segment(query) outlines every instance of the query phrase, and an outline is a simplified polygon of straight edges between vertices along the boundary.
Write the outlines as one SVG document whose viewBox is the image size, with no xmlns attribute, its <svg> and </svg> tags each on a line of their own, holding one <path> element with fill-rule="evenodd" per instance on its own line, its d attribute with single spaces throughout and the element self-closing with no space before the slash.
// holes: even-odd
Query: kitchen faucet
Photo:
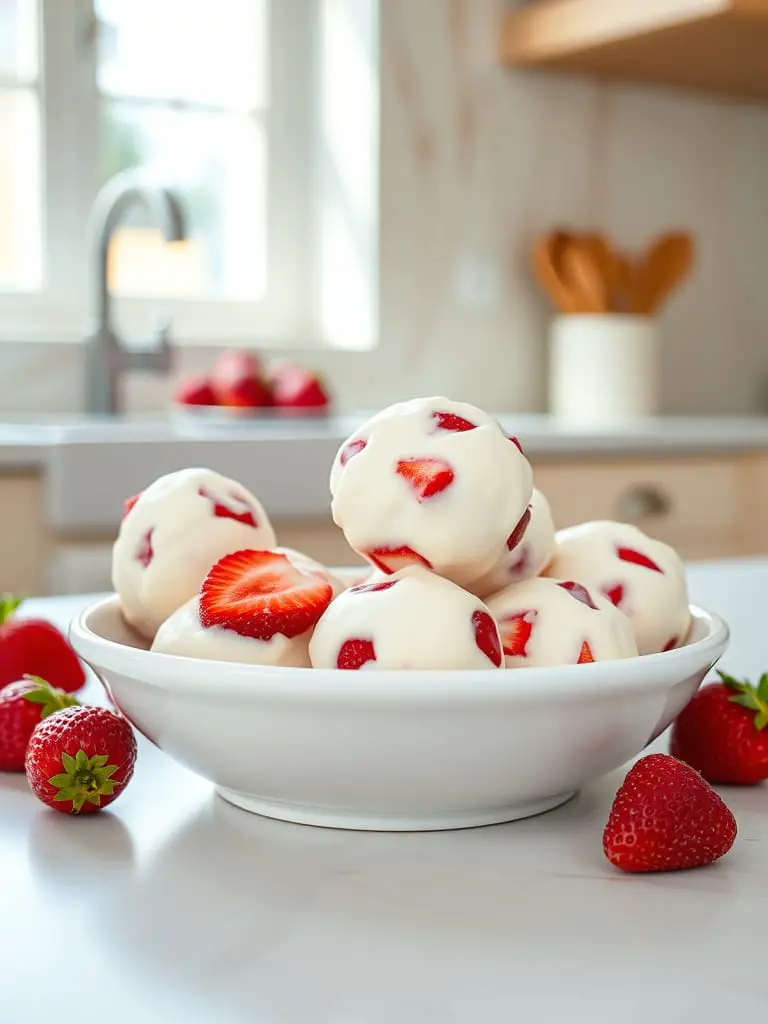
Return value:
<svg viewBox="0 0 768 1024">
<path fill-rule="evenodd" d="M 101 189 L 94 203 L 89 223 L 88 234 L 95 252 L 94 284 L 95 288 L 93 325 L 85 341 L 86 391 L 86 410 L 90 414 L 113 415 L 120 411 L 120 382 L 123 372 L 131 370 L 168 374 L 171 367 L 171 350 L 168 325 L 161 327 L 152 341 L 145 347 L 127 347 L 114 330 L 112 315 L 112 301 L 107 280 L 108 252 L 112 237 L 120 221 L 133 205 L 144 205 L 169 242 L 183 240 L 186 236 L 184 212 L 178 198 L 168 190 L 148 183 L 132 172 L 123 172 L 110 179 Z"/>
</svg>

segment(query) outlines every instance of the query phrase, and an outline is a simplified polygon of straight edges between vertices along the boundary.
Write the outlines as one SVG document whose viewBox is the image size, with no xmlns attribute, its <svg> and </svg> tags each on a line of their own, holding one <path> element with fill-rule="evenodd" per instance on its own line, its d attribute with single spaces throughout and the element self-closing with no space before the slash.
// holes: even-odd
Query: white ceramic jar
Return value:
<svg viewBox="0 0 768 1024">
<path fill-rule="evenodd" d="M 584 425 L 596 425 L 620 422 L 653 415 L 658 412 L 658 370 L 660 339 L 656 318 L 627 314 L 568 314 L 553 318 L 550 330 L 549 404 L 551 413 L 561 419 Z"/>
</svg>

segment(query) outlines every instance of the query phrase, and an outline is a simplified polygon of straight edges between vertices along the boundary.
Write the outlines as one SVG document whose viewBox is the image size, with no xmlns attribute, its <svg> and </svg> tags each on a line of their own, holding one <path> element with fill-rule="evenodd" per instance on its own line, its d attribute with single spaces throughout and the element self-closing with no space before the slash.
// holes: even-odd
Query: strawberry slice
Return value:
<svg viewBox="0 0 768 1024">
<path fill-rule="evenodd" d="M 673 635 L 673 637 L 669 639 L 662 649 L 662 652 L 667 652 L 672 650 L 677 647 L 679 642 L 677 637 Z"/>
<path fill-rule="evenodd" d="M 346 444 L 342 449 L 339 456 L 340 466 L 345 466 L 348 461 L 366 447 L 367 443 L 365 440 L 359 439 Z"/>
<path fill-rule="evenodd" d="M 528 506 L 522 516 L 512 533 L 507 540 L 506 544 L 508 551 L 513 551 L 521 542 L 530 523 L 531 517 L 531 507 Z"/>
<path fill-rule="evenodd" d="M 269 641 L 278 633 L 288 638 L 297 637 L 313 627 L 327 608 L 332 598 L 332 588 L 325 579 L 299 571 L 284 555 L 270 551 L 242 550 L 225 556 L 212 567 L 202 585 L 200 603 L 200 622 L 205 627 L 218 626 L 255 639 Z"/>
<path fill-rule="evenodd" d="M 619 607 L 624 597 L 624 587 L 620 582 L 612 586 L 603 588 L 602 592 L 607 599 L 611 601 L 614 605 Z"/>
<path fill-rule="evenodd" d="M 588 590 L 581 584 L 571 581 L 565 581 L 558 584 L 561 588 L 565 590 L 574 598 L 594 610 L 598 610 Z"/>
<path fill-rule="evenodd" d="M 499 623 L 504 653 L 511 657 L 527 657 L 527 645 L 530 639 L 537 614 L 536 610 L 527 610 L 509 615 L 504 617 Z"/>
<path fill-rule="evenodd" d="M 154 557 L 152 542 L 153 529 L 149 529 L 142 539 L 140 546 L 136 554 L 136 560 L 140 562 L 145 569 L 149 566 Z"/>
<path fill-rule="evenodd" d="M 621 546 L 617 548 L 617 555 L 620 560 L 641 566 L 653 571 L 663 574 L 663 570 L 652 560 L 644 554 L 633 549 Z"/>
<path fill-rule="evenodd" d="M 591 663 L 595 660 L 590 646 L 585 640 L 581 646 L 580 652 L 577 660 L 577 664 Z"/>
<path fill-rule="evenodd" d="M 407 545 L 403 545 L 398 547 L 384 546 L 372 549 L 366 553 L 369 560 L 384 573 L 389 574 L 393 573 L 404 567 L 415 564 L 431 570 L 432 566 L 431 562 Z"/>
<path fill-rule="evenodd" d="M 141 492 L 124 500 L 122 520 L 124 520 L 132 510 L 138 501 L 141 495 Z"/>
<path fill-rule="evenodd" d="M 358 670 L 369 661 L 376 661 L 375 647 L 372 640 L 355 638 L 345 641 L 342 645 L 337 656 L 337 668 L 344 670 Z"/>
<path fill-rule="evenodd" d="M 476 644 L 479 649 L 491 662 L 496 667 L 500 667 L 502 663 L 502 650 L 499 638 L 499 631 L 494 621 L 488 612 L 478 609 L 472 614 L 472 623 L 474 631 Z"/>
<path fill-rule="evenodd" d="M 429 458 L 418 458 L 414 457 L 398 461 L 396 471 L 408 483 L 415 493 L 420 504 L 442 492 L 454 482 L 454 474 L 452 468 L 445 460 Z"/>
<path fill-rule="evenodd" d="M 439 411 L 432 412 L 432 418 L 435 422 L 435 426 L 432 433 L 442 430 L 449 432 L 463 432 L 476 429 L 476 424 L 462 417 L 452 413 Z"/>
<path fill-rule="evenodd" d="M 235 495 L 228 495 L 231 504 L 226 504 L 223 499 L 217 497 L 203 487 L 199 487 L 198 493 L 202 498 L 212 501 L 214 516 L 220 518 L 229 518 L 257 529 L 258 524 L 253 511 L 247 503 Z"/>
<path fill-rule="evenodd" d="M 387 590 L 393 587 L 399 581 L 395 580 L 381 581 L 368 584 L 362 584 L 349 588 L 348 593 L 353 594 L 377 592 Z"/>
<path fill-rule="evenodd" d="M 516 446 L 522 455 L 525 455 L 524 450 L 522 445 L 519 439 L 515 436 L 507 434 L 507 438 Z"/>
</svg>

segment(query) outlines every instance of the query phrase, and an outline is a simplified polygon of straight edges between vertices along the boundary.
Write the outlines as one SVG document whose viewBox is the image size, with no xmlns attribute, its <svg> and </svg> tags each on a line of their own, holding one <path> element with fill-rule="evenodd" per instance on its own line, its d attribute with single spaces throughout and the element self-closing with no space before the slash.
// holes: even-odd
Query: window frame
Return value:
<svg viewBox="0 0 768 1024">
<path fill-rule="evenodd" d="M 267 139 L 267 287 L 262 300 L 115 298 L 114 307 L 120 330 L 128 337 L 146 335 L 160 319 L 171 322 L 171 335 L 176 344 L 200 345 L 246 343 L 279 347 L 316 344 L 314 280 L 311 242 L 313 191 L 312 124 L 314 40 L 317 29 L 316 6 L 303 0 L 266 0 L 268 78 L 263 123 Z M 100 98 L 95 79 L 98 27 L 92 0 L 38 0 L 39 34 L 39 74 L 34 87 L 39 97 L 42 169 L 42 284 L 37 292 L 0 292 L 0 341 L 70 341 L 87 335 L 95 280 L 95 252 L 88 251 L 85 227 L 98 187 Z M 73 246 L 72 239 L 83 238 L 83 245 Z"/>
</svg>

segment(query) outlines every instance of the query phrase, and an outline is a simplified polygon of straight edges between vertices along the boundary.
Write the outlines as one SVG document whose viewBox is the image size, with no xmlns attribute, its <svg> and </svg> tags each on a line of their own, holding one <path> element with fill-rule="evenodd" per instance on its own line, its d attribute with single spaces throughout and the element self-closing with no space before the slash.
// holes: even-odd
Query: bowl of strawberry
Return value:
<svg viewBox="0 0 768 1024">
<path fill-rule="evenodd" d="M 228 423 L 239 420 L 321 417 L 327 415 L 331 407 L 331 397 L 327 386 L 318 373 L 296 363 L 285 361 L 266 366 L 257 353 L 249 350 L 234 349 L 225 351 L 215 362 L 210 372 L 188 375 L 179 380 L 174 390 L 173 407 L 178 415 Z"/>
<path fill-rule="evenodd" d="M 557 807 L 592 780 L 635 757 L 681 713 L 727 648 L 729 629 L 716 613 L 690 605 L 683 562 L 672 548 L 626 523 L 593 522 L 557 531 L 545 496 L 537 492 L 522 442 L 504 432 L 494 417 L 469 404 L 438 396 L 395 404 L 375 415 L 341 444 L 330 468 L 331 515 L 361 563 L 353 569 L 331 569 L 307 553 L 281 546 L 263 504 L 242 484 L 207 469 L 189 468 L 161 477 L 128 499 L 113 553 L 114 593 L 85 611 L 71 626 L 71 644 L 101 678 L 118 710 L 154 743 L 182 764 L 213 782 L 224 799 L 252 812 L 296 822 L 346 828 L 404 830 L 457 828 L 519 819 Z"/>
</svg>

